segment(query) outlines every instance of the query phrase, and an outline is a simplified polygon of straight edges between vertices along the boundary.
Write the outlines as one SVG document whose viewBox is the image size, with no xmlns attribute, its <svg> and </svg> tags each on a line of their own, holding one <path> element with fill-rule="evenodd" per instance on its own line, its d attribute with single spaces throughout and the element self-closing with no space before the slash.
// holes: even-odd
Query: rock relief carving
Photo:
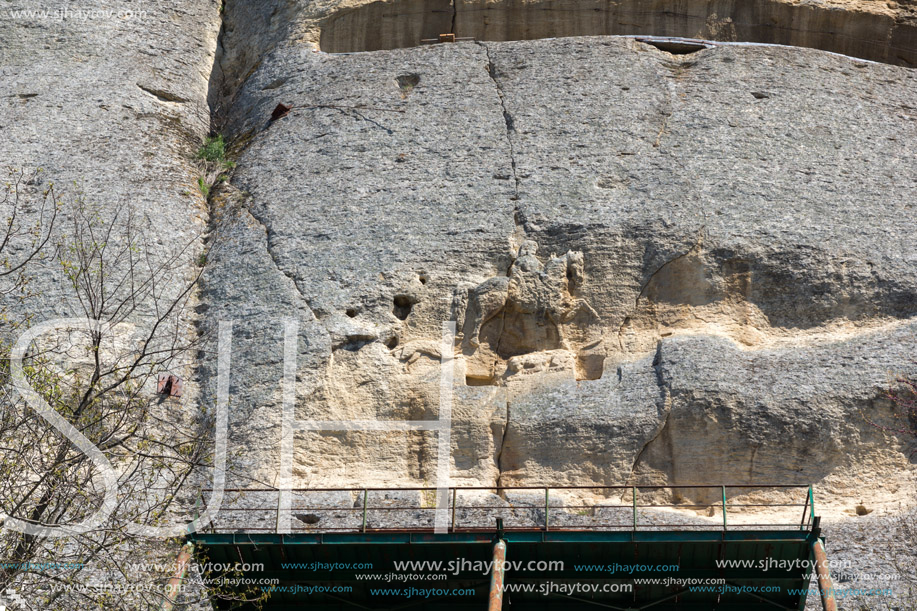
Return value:
<svg viewBox="0 0 917 611">
<path fill-rule="evenodd" d="M 603 330 L 598 314 L 586 300 L 578 296 L 586 280 L 584 256 L 581 252 L 569 251 L 562 256 L 552 257 L 543 263 L 537 256 L 537 245 L 532 241 L 524 241 L 506 276 L 493 277 L 477 285 L 463 284 L 454 290 L 452 306 L 453 319 L 457 321 L 458 337 L 466 365 L 466 379 L 471 384 L 499 384 L 504 378 L 526 372 L 562 371 L 569 367 L 577 379 L 596 379 L 601 376 L 605 353 L 602 340 Z M 556 351 L 568 351 L 570 358 L 561 358 Z M 543 353 L 544 363 L 539 363 L 538 353 Z"/>
</svg>

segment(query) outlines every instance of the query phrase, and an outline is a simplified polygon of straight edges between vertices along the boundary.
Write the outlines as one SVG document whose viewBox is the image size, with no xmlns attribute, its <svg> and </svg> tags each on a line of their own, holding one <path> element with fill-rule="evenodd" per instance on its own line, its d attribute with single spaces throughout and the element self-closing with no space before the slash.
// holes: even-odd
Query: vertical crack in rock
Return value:
<svg viewBox="0 0 917 611">
<path fill-rule="evenodd" d="M 219 7 L 220 21 L 220 27 L 217 38 L 213 64 L 209 78 L 207 102 L 210 109 L 211 130 L 218 133 L 222 128 L 222 122 L 226 111 L 224 107 L 224 90 L 226 81 L 225 72 L 223 68 L 223 60 L 225 56 L 224 40 L 226 35 L 226 20 L 227 0 L 222 0 Z"/>
<path fill-rule="evenodd" d="M 519 191 L 520 181 L 518 176 L 514 146 L 512 138 L 512 134 L 515 130 L 513 117 L 509 112 L 507 108 L 504 92 L 497 79 L 495 62 L 494 64 L 488 45 L 477 41 L 477 44 L 485 50 L 488 63 L 487 68 L 488 73 L 496 89 L 500 102 L 506 129 L 506 140 L 507 140 L 512 171 L 514 180 L 514 201 L 519 199 Z"/>
<path fill-rule="evenodd" d="M 677 107 L 684 104 L 683 99 L 679 94 L 679 85 L 688 73 L 688 69 L 696 65 L 699 60 L 670 59 L 660 59 L 654 66 L 654 71 L 660 80 L 661 88 L 665 93 L 665 97 L 658 110 L 663 119 L 651 145 L 656 152 L 666 156 L 683 171 L 692 184 L 704 184 L 696 170 L 689 168 L 676 153 L 677 147 L 662 146 L 666 135 L 672 131 L 673 123 Z M 697 208 L 703 215 L 706 223 L 707 216 L 703 201 L 697 201 Z M 687 191 L 696 202 L 697 196 L 691 189 Z M 655 66 L 662 66 L 662 70 L 658 70 Z"/>
<path fill-rule="evenodd" d="M 636 475 L 636 470 L 644 454 L 647 450 L 656 440 L 660 438 L 667 428 L 671 414 L 671 397 L 668 383 L 665 380 L 662 369 L 662 350 L 663 340 L 657 341 L 657 350 L 652 364 L 655 372 L 656 381 L 659 388 L 660 397 L 659 400 L 659 409 L 663 411 L 665 415 L 662 423 L 656 430 L 651 438 L 645 442 L 636 455 L 631 468 L 631 474 L 629 480 L 631 484 L 635 483 Z"/>
<path fill-rule="evenodd" d="M 312 307 L 305 295 L 300 289 L 294 276 L 283 269 L 278 259 L 271 246 L 272 232 L 264 221 L 259 218 L 247 208 L 243 208 L 249 217 L 261 226 L 265 232 L 266 245 L 265 248 L 277 271 L 291 283 L 296 293 L 302 302 L 309 310 L 316 321 L 318 317 Z"/>
<path fill-rule="evenodd" d="M 226 71 L 223 65 L 226 54 L 225 39 L 227 35 L 227 13 L 230 9 L 228 0 L 221 0 L 220 5 L 220 27 L 210 76 L 207 102 L 210 110 L 211 131 L 215 134 L 221 132 L 232 105 L 236 91 L 230 92 L 226 90 Z M 241 209 L 265 231 L 266 251 L 278 272 L 290 282 L 301 301 L 309 309 L 316 321 L 318 319 L 308 300 L 300 288 L 294 276 L 284 270 L 271 246 L 273 233 L 265 222 L 254 214 L 246 205 Z M 212 188 L 208 197 L 208 205 L 220 189 L 232 189 L 230 174 L 226 181 L 226 186 Z M 235 155 L 241 155 L 248 146 L 248 142 L 237 151 Z M 237 88 L 239 91 L 244 83 L 240 83 Z"/>
<path fill-rule="evenodd" d="M 659 148 L 670 118 L 674 114 L 675 104 L 677 97 L 677 92 L 674 84 L 684 71 L 684 67 L 680 64 L 673 66 L 667 62 L 665 65 L 669 70 L 669 74 L 657 73 L 661 80 L 666 94 L 663 106 L 659 111 L 663 118 L 661 125 L 652 144 L 653 148 Z"/>
<path fill-rule="evenodd" d="M 666 93 L 665 100 L 659 109 L 662 119 L 660 127 L 652 144 L 652 148 L 661 154 L 665 155 L 686 174 L 692 184 L 704 184 L 697 171 L 688 167 L 676 153 L 677 147 L 662 146 L 666 133 L 671 131 L 677 107 L 684 104 L 683 98 L 679 93 L 679 85 L 688 74 L 688 69 L 696 65 L 700 60 L 681 60 L 659 60 L 665 71 L 654 70 L 659 78 Z M 697 208 L 703 215 L 706 223 L 707 215 L 703 201 L 697 201 Z M 691 195 L 696 201 L 698 195 Z"/>
<path fill-rule="evenodd" d="M 452 13 L 450 33 L 456 34 L 457 9 L 457 0 L 452 0 L 451 4 L 452 8 Z"/>
</svg>

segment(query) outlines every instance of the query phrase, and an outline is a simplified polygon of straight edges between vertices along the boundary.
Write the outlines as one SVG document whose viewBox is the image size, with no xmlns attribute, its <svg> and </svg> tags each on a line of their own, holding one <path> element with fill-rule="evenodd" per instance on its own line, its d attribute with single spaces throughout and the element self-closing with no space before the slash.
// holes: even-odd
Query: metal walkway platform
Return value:
<svg viewBox="0 0 917 611">
<path fill-rule="evenodd" d="M 324 611 L 352 609 L 518 609 L 719 610 L 802 610 L 821 540 L 810 487 L 717 486 L 713 487 L 660 487 L 449 489 L 448 532 L 436 532 L 430 525 L 410 529 L 406 524 L 430 522 L 422 516 L 436 509 L 427 489 L 371 490 L 296 490 L 305 503 L 292 505 L 297 521 L 295 532 L 279 533 L 255 520 L 232 519 L 233 524 L 189 535 L 200 559 L 226 566 L 240 563 L 243 569 L 234 576 L 249 580 L 242 588 L 262 592 L 264 610 L 313 609 Z M 266 490 L 236 492 L 236 513 L 252 516 L 278 511 L 264 505 Z M 217 609 L 257 609 L 254 604 L 240 606 L 216 595 L 213 600 Z M 581 499 L 590 492 L 604 500 L 590 505 Z M 685 511 L 703 514 L 699 519 L 684 519 Z M 788 502 L 761 502 L 776 495 Z M 241 591 L 223 588 L 235 598 Z M 544 500 L 534 504 L 532 491 Z M 710 502 L 714 490 L 719 502 Z"/>
</svg>

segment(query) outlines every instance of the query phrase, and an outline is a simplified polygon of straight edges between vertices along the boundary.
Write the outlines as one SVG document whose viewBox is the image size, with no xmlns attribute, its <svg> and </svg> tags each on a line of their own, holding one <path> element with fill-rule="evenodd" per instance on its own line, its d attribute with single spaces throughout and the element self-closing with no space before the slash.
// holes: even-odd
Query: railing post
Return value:
<svg viewBox="0 0 917 611">
<path fill-rule="evenodd" d="M 800 524 L 800 531 L 804 530 L 804 526 L 806 521 L 806 519 L 808 512 L 809 502 L 811 494 L 811 485 L 807 492 L 804 507 Z"/>
<path fill-rule="evenodd" d="M 637 490 L 636 486 L 633 486 L 632 489 L 633 513 L 633 530 L 635 531 L 637 530 L 638 518 L 636 502 L 636 496 L 637 498 L 636 490 Z"/>
<path fill-rule="evenodd" d="M 722 487 L 722 501 L 723 523 L 723 527 L 724 531 L 727 530 L 727 519 L 726 496 L 726 488 L 724 484 Z"/>
<path fill-rule="evenodd" d="M 815 516 L 814 505 L 814 494 L 813 487 L 810 483 L 809 488 L 809 495 L 810 515 L 810 519 L 814 525 Z"/>
<path fill-rule="evenodd" d="M 457 489 L 453 487 L 452 492 L 452 503 L 451 520 L 451 524 L 452 532 L 456 532 L 456 497 Z"/>
<path fill-rule="evenodd" d="M 361 528 L 361 532 L 365 533 L 366 529 L 367 517 L 367 506 L 368 492 L 365 488 L 363 491 L 362 523 Z"/>
<path fill-rule="evenodd" d="M 544 527 L 545 531 L 549 530 L 549 488 L 545 488 L 545 525 Z"/>
</svg>

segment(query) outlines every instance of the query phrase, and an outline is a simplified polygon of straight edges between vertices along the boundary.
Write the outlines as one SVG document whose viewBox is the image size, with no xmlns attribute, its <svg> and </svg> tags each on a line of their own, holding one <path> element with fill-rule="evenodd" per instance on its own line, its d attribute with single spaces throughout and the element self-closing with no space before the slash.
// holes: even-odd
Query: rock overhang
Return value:
<svg viewBox="0 0 917 611">
<path fill-rule="evenodd" d="M 915 37 L 917 14 L 908 4 L 850 0 L 799 3 L 780 0 L 671 2 L 664 0 L 626 0 L 618 3 L 601 0 L 390 0 L 384 1 L 346 0 L 340 2 L 287 4 L 283 9 L 274 6 L 270 19 L 247 6 L 239 9 L 271 30 L 285 29 L 289 35 L 311 43 L 328 52 L 358 52 L 410 47 L 437 40 L 441 34 L 490 42 L 601 35 L 650 35 L 775 44 L 815 48 L 872 60 L 907 66 L 917 66 Z M 287 22 L 283 27 L 271 23 L 279 18 Z"/>
</svg>

